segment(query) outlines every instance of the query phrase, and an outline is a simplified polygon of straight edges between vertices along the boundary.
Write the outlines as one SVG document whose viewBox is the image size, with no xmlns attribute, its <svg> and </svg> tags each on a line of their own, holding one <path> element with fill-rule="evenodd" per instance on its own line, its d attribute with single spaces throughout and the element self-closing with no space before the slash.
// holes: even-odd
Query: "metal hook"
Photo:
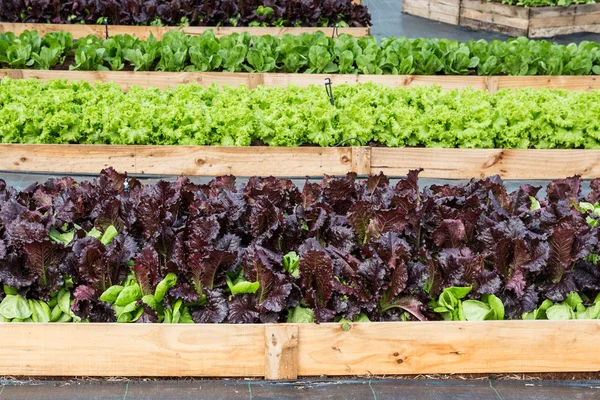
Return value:
<svg viewBox="0 0 600 400">
<path fill-rule="evenodd" d="M 330 78 L 325 78 L 325 85 L 326 91 L 330 99 L 330 102 L 333 107 L 335 105 L 332 87 L 332 83 Z"/>
<path fill-rule="evenodd" d="M 332 33 L 332 39 L 336 39 L 334 38 L 339 37 L 339 27 L 337 22 L 333 28 Z"/>
</svg>

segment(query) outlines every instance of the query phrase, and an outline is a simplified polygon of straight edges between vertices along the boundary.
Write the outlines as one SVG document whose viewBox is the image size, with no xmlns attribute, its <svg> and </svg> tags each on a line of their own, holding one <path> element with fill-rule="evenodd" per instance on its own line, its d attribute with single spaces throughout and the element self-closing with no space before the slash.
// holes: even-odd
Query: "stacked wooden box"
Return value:
<svg viewBox="0 0 600 400">
<path fill-rule="evenodd" d="M 509 5 L 481 0 L 403 0 L 403 12 L 408 14 L 422 17 L 446 23 L 468 27 L 474 29 L 504 33 L 513 36 L 526 36 L 534 38 L 550 37 L 558 35 L 582 32 L 600 33 L 600 4 L 574 5 L 567 7 L 539 7 L 529 8 Z"/>
</svg>

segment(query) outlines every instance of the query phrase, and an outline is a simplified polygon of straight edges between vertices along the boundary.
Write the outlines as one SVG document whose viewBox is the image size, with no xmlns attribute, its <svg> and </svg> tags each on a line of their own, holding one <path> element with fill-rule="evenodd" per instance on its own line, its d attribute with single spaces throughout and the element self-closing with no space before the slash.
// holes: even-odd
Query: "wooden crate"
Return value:
<svg viewBox="0 0 600 400">
<path fill-rule="evenodd" d="M 144 26 L 110 25 L 106 26 L 102 25 L 67 24 L 10 23 L 0 23 L 0 33 L 12 32 L 18 35 L 26 30 L 37 30 L 41 36 L 51 32 L 66 31 L 71 32 L 75 39 L 93 35 L 103 38 L 106 37 L 107 29 L 110 36 L 121 34 L 135 35 L 141 39 L 147 39 L 151 33 L 158 39 L 162 38 L 163 34 L 172 30 L 180 30 L 189 35 L 199 35 L 208 30 L 213 30 L 218 38 L 235 33 L 248 32 L 252 35 L 266 35 L 281 36 L 285 34 L 299 35 L 303 33 L 314 33 L 320 30 L 328 35 L 334 34 L 334 28 L 324 27 L 230 27 L 164 27 Z M 362 28 L 338 28 L 336 33 L 340 34 L 344 33 L 359 37 L 370 36 L 370 27 Z"/>
<path fill-rule="evenodd" d="M 600 347 L 596 346 L 600 331 L 600 321 L 565 321 L 404 322 L 352 323 L 346 332 L 338 323 L 317 324 L 241 325 L 213 324 L 194 325 L 138 324 L 72 324 L 0 323 L 0 339 L 3 355 L 0 359 L 0 374 L 11 376 L 183 376 L 206 377 L 264 377 L 268 379 L 295 379 L 299 376 L 320 376 L 481 373 L 583 372 L 600 370 Z"/>
<path fill-rule="evenodd" d="M 460 25 L 479 30 L 492 31 L 504 33 L 513 36 L 527 36 L 529 23 L 529 12 L 530 8 L 521 7 L 489 2 L 485 0 L 461 0 Z"/>
<path fill-rule="evenodd" d="M 532 38 L 541 38 L 559 35 L 583 32 L 600 33 L 600 4 L 580 4 L 567 7 L 533 7 L 529 8 L 509 5 L 482 0 L 403 0 L 403 12 L 410 14 L 455 25 L 459 25 L 478 30 L 498 32 L 514 36 L 528 36 Z"/>
<path fill-rule="evenodd" d="M 295 177 L 331 175 L 343 175 L 349 172 L 365 175 L 382 172 L 390 176 L 405 176 L 410 169 L 425 168 L 419 176 L 430 178 L 459 179 L 481 178 L 497 174 L 506 179 L 556 179 L 578 174 L 585 178 L 600 178 L 600 150 L 555 150 L 467 149 L 354 147 L 325 148 L 315 147 L 282 148 L 278 147 L 163 146 L 119 145 L 51 145 L 5 144 L 0 146 L 0 170 L 29 172 L 70 174 L 96 174 L 110 165 L 121 172 L 136 174 L 211 176 L 230 174 L 240 176 L 270 176 Z"/>
<path fill-rule="evenodd" d="M 598 4 L 585 4 L 573 5 L 566 8 L 562 7 L 551 7 L 531 8 L 530 12 L 529 31 L 529 37 L 536 38 L 552 37 L 558 35 L 586 32 L 600 33 L 600 3 Z"/>
<path fill-rule="evenodd" d="M 426 18 L 438 21 L 455 25 L 459 25 L 460 5 L 460 0 L 403 0 L 402 5 L 402 11 L 408 14 Z"/>
</svg>

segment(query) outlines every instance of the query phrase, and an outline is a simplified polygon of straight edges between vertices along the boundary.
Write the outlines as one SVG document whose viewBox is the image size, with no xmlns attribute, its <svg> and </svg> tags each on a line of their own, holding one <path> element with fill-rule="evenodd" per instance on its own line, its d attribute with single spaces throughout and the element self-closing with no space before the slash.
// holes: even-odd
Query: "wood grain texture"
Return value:
<svg viewBox="0 0 600 400">
<path fill-rule="evenodd" d="M 265 379 L 274 380 L 290 380 L 298 378 L 298 345 L 299 341 L 298 334 L 299 330 L 297 325 L 280 324 L 282 325 L 267 325 L 265 328 Z"/>
<path fill-rule="evenodd" d="M 167 88 L 173 88 L 180 84 L 194 82 L 203 86 L 209 86 L 213 84 L 235 86 L 246 85 L 252 88 L 262 85 L 269 87 L 285 87 L 291 85 L 303 87 L 311 85 L 323 85 L 326 78 L 331 79 L 333 85 L 365 83 L 370 82 L 395 87 L 409 87 L 423 85 L 438 85 L 447 90 L 469 87 L 482 90 L 486 88 L 486 81 L 494 77 L 471 76 L 447 76 L 375 75 L 349 74 L 294 74 L 272 73 L 243 73 L 209 72 L 204 73 L 188 72 L 141 72 L 119 71 L 53 71 L 0 69 L 0 77 L 9 77 L 13 79 L 39 79 L 45 81 L 55 79 L 66 79 L 76 81 L 86 81 L 92 83 L 97 81 L 106 82 L 113 82 L 121 86 L 125 90 L 132 86 Z M 590 77 L 566 77 L 581 80 L 590 79 Z"/>
<path fill-rule="evenodd" d="M 3 355 L 0 359 L 0 371 L 1 375 L 76 376 L 248 376 L 264 377 L 265 365 L 264 325 L 247 326 L 210 324 L 206 325 L 118 324 L 22 324 L 0 323 L 0 340 L 3 344 Z"/>
<path fill-rule="evenodd" d="M 265 376 L 267 358 L 265 354 L 267 331 L 283 337 L 281 353 L 293 374 L 294 355 L 288 351 L 297 352 L 297 374 L 301 376 L 380 375 L 439 373 L 515 373 L 538 372 L 580 372 L 600 370 L 600 348 L 596 345 L 600 332 L 600 320 L 574 321 L 403 322 L 352 323 L 346 332 L 340 324 L 229 325 L 225 324 L 173 325 L 153 324 L 68 324 L 0 323 L 0 340 L 3 344 L 3 355 L 0 359 L 0 374 L 15 376 L 150 376 L 253 377 Z M 297 330 L 297 343 L 291 338 Z"/>
<path fill-rule="evenodd" d="M 342 331 L 340 324 L 300 325 L 299 362 L 299 376 L 311 376 L 323 373 L 330 375 L 382 375 L 440 373 L 484 373 L 596 371 L 600 370 L 600 348 L 596 344 L 600 331 L 600 321 L 516 321 L 452 322 L 353 323 L 349 331 Z"/>
<path fill-rule="evenodd" d="M 500 89 L 525 87 L 538 88 L 544 87 L 565 89 L 575 91 L 600 89 L 600 76 L 451 76 L 387 75 L 337 74 L 294 74 L 272 73 L 238 73 L 216 72 L 197 73 L 193 72 L 159 72 L 101 71 L 53 71 L 0 69 L 0 77 L 9 77 L 13 79 L 39 79 L 45 81 L 55 79 L 67 79 L 75 81 L 100 82 L 114 82 L 126 90 L 131 86 L 173 88 L 180 84 L 193 82 L 206 87 L 212 84 L 234 86 L 245 85 L 252 88 L 262 85 L 269 87 L 285 87 L 292 85 L 303 87 L 311 85 L 322 85 L 326 78 L 331 79 L 333 85 L 366 83 L 370 82 L 395 87 L 411 87 L 423 85 L 431 86 L 437 85 L 446 90 L 459 89 L 469 87 L 482 90 L 487 90 L 493 93 Z"/>
<path fill-rule="evenodd" d="M 0 146 L 0 170 L 11 171 L 44 172 L 85 173 L 98 173 L 103 169 L 111 166 L 121 172 L 135 173 L 136 169 L 136 146 L 125 146 L 115 145 L 111 146 L 95 145 L 37 145 L 5 144 Z"/>
<path fill-rule="evenodd" d="M 450 24 L 457 25 L 459 24 L 459 18 L 460 0 L 404 0 L 402 3 L 402 12 L 408 14 L 426 18 Z"/>
<path fill-rule="evenodd" d="M 160 40 L 166 32 L 173 30 L 181 30 L 188 35 L 199 35 L 208 30 L 213 30 L 216 36 L 220 37 L 236 33 L 247 32 L 256 36 L 266 35 L 281 36 L 285 34 L 298 35 L 304 33 L 314 33 L 320 30 L 330 36 L 335 28 L 323 27 L 211 27 L 172 27 L 137 26 L 119 25 L 108 25 L 108 32 L 110 36 L 125 34 L 135 35 L 141 39 L 147 39 L 151 34 Z M 66 31 L 71 32 L 75 40 L 90 35 L 94 35 L 102 38 L 106 37 L 106 27 L 102 25 L 64 24 L 11 23 L 2 22 L 0 26 L 0 33 L 12 32 L 19 35 L 26 30 L 37 30 L 41 36 L 51 32 Z M 356 37 L 370 36 L 370 27 L 360 27 L 358 28 L 338 28 L 338 34 L 346 33 Z"/>
<path fill-rule="evenodd" d="M 353 155 L 352 148 L 333 148 L 305 147 L 297 148 L 261 147 L 171 146 L 136 146 L 136 172 L 146 174 L 162 174 L 214 176 L 230 174 L 238 176 L 288 176 L 303 177 L 307 175 L 343 175 L 353 170 Z"/>
<path fill-rule="evenodd" d="M 497 174 L 506 179 L 556 179 L 579 174 L 585 178 L 595 178 L 600 176 L 600 150 L 537 150 L 493 149 L 446 149 L 424 148 L 408 148 L 400 149 L 375 147 L 371 149 L 371 173 L 377 175 L 380 171 L 389 176 L 405 176 L 410 169 L 425 168 L 418 176 L 430 178 L 460 179 L 481 178 Z"/>
<path fill-rule="evenodd" d="M 585 178 L 600 178 L 600 150 L 445 149 L 427 148 L 342 147 L 332 148 L 309 147 L 287 148 L 262 146 L 240 147 L 196 146 L 126 146 L 104 145 L 32 145 L 8 144 L 0 146 L 0 170 L 15 171 L 71 173 L 97 173 L 110 165 L 121 172 L 143 174 L 161 174 L 200 176 L 214 176 L 230 174 L 240 176 L 290 176 L 295 177 L 331 175 L 344 175 L 350 171 L 362 175 L 384 173 L 390 176 L 405 176 L 410 169 L 425 168 L 420 176 L 433 178 L 466 179 L 483 177 L 497 174 L 506 179 L 555 179 L 578 174 Z"/>
</svg>

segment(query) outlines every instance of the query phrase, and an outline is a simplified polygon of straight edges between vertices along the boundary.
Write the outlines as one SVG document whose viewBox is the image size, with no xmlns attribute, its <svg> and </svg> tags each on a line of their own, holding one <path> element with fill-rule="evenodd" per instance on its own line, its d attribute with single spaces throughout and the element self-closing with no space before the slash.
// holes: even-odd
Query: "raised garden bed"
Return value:
<svg viewBox="0 0 600 400">
<path fill-rule="evenodd" d="M 58 144 L 183 145 L 243 146 L 260 145 L 292 147 L 309 146 L 365 145 L 372 143 L 389 147 L 559 149 L 596 149 L 600 146 L 597 136 L 598 91 L 569 91 L 553 89 L 505 89 L 493 94 L 485 91 L 472 89 L 445 91 L 438 87 L 395 88 L 369 83 L 362 85 L 339 85 L 334 87 L 333 102 L 322 86 L 271 88 L 261 86 L 253 90 L 246 87 L 206 88 L 192 83 L 163 91 L 151 88 L 137 88 L 124 93 L 118 85 L 99 83 L 93 86 L 85 82 L 22 80 L 3 79 L 0 83 L 0 136 L 3 143 Z"/>
<path fill-rule="evenodd" d="M 140 182 L 107 169 L 96 181 L 76 183 L 70 179 L 50 180 L 17 193 L 2 184 L 3 238 L 14 264 L 0 263 L 4 287 L 0 313 L 9 323 L 0 323 L 0 339 L 4 343 L 0 369 L 5 375 L 66 376 L 238 376 L 292 379 L 302 376 L 392 375 L 438 373 L 493 373 L 598 371 L 600 351 L 593 344 L 600 332 L 600 303 L 585 296 L 597 292 L 597 276 L 586 275 L 596 250 L 598 229 L 593 211 L 578 201 L 596 201 L 600 194 L 597 180 L 591 183 L 592 192 L 582 198 L 580 178 L 574 177 L 549 183 L 545 200 L 536 196 L 537 189 L 527 185 L 509 195 L 497 178 L 419 190 L 415 171 L 393 186 L 382 174 L 359 183 L 352 174 L 345 178 L 326 177 L 320 185 L 307 183 L 300 194 L 291 182 L 257 178 L 249 181 L 240 193 L 230 178 L 215 179 L 207 185 L 196 185 L 184 179 L 141 187 Z M 93 321 L 111 320 L 109 312 L 128 313 L 119 303 L 152 291 L 132 304 L 144 318 L 134 324 L 78 323 L 64 324 L 20 323 L 14 315 L 34 311 L 36 320 L 55 312 Z M 273 212 L 285 210 L 308 225 L 295 242 L 269 241 L 269 232 L 285 235 L 296 224 L 291 220 L 270 230 L 273 219 L 249 217 L 251 228 L 229 211 L 265 214 L 262 204 L 268 200 Z M 167 310 L 180 309 L 182 295 L 186 300 L 182 308 L 198 325 L 156 324 L 148 304 L 166 324 Z M 193 264 L 198 250 L 222 256 L 213 270 L 211 264 L 188 268 L 184 259 Z M 221 325 L 217 322 L 257 322 L 259 314 L 276 321 L 286 320 L 293 318 L 307 323 Z M 305 312 L 314 306 L 313 318 L 338 321 L 317 325 L 295 315 L 298 308 Z M 377 322 L 354 322 L 336 318 L 361 310 Z M 258 285 L 251 291 L 237 287 L 247 280 L 229 281 L 230 274 L 237 271 Z M 278 254 L 299 245 L 296 268 Z M 366 238 L 329 235 L 328 229 L 345 227 Z M 197 279 L 202 290 L 188 287 L 188 279 L 197 274 L 195 267 L 203 271 Z M 330 207 L 331 220 L 316 220 L 320 207 Z M 485 316 L 466 306 L 489 301 Z M 494 305 L 484 293 L 496 293 L 505 302 Z M 566 296 L 564 283 L 581 292 L 583 300 L 572 293 Z M 132 269 L 122 286 L 115 286 L 115 278 Z M 236 253 L 244 260 L 239 264 L 220 253 Z M 206 294 L 206 302 L 190 299 L 197 290 Z M 366 209 L 375 213 L 366 220 L 354 218 Z M 360 308 L 337 307 L 335 299 Z M 324 247 L 307 231 L 318 232 Z M 21 306 L 10 308 L 9 303 L 17 297 Z M 166 252 L 163 258 L 148 256 L 157 251 Z M 464 222 L 468 230 L 450 228 Z M 31 255 L 47 250 L 42 260 Z M 177 245 L 162 246 L 171 237 Z M 388 322 L 402 317 L 413 322 Z M 423 304 L 428 299 L 439 298 L 438 302 Z M 72 279 L 56 274 L 58 268 Z M 472 291 L 472 299 L 459 301 Z M 414 318 L 438 321 L 415 322 Z M 298 293 L 291 294 L 293 281 Z M 348 197 L 337 194 L 348 189 Z M 224 237 L 230 244 L 220 247 Z M 423 256 L 432 264 L 420 263 Z"/>
<path fill-rule="evenodd" d="M 91 36 L 73 41 L 72 33 L 64 31 L 42 34 L 37 31 L 26 31 L 18 35 L 12 32 L 0 36 L 0 68 L 72 71 L 114 71 L 223 72 L 278 73 L 302 73 L 308 75 L 323 73 L 395 76 L 402 75 L 437 76 L 600 76 L 600 60 L 597 56 L 600 44 L 587 41 L 566 46 L 554 43 L 523 38 L 500 41 L 470 41 L 465 43 L 444 39 L 424 39 L 388 38 L 379 42 L 372 36 L 357 38 L 346 34 L 330 37 L 323 32 L 279 36 L 254 36 L 247 32 L 216 37 L 214 30 L 206 30 L 200 36 L 189 35 L 177 30 L 165 33 L 159 41 L 154 38 L 143 40 L 131 35 L 117 35 L 107 39 Z"/>
<path fill-rule="evenodd" d="M 104 38 L 121 34 L 135 35 L 141 39 L 147 39 L 151 34 L 159 40 L 167 32 L 174 30 L 179 30 L 189 35 L 200 35 L 208 30 L 213 30 L 218 37 L 245 32 L 259 36 L 265 35 L 282 36 L 286 34 L 299 35 L 303 33 L 314 33 L 320 31 L 325 32 L 331 35 L 346 33 L 356 37 L 370 36 L 370 27 L 354 28 L 312 27 L 196 27 L 179 27 L 168 26 L 164 27 L 144 26 L 110 25 L 88 25 L 76 24 L 70 25 L 58 24 L 14 23 L 0 22 L 0 33 L 12 32 L 18 35 L 27 30 L 36 30 L 42 35 L 47 33 L 64 31 L 72 33 L 74 39 L 83 38 L 89 35 Z"/>
<path fill-rule="evenodd" d="M 475 29 L 504 33 L 513 36 L 527 36 L 533 38 L 540 38 L 582 32 L 600 33 L 600 4 L 577 4 L 566 7 L 526 7 L 502 4 L 483 0 L 403 0 L 403 12 L 414 15 L 456 25 L 464 26 Z"/>
</svg>

